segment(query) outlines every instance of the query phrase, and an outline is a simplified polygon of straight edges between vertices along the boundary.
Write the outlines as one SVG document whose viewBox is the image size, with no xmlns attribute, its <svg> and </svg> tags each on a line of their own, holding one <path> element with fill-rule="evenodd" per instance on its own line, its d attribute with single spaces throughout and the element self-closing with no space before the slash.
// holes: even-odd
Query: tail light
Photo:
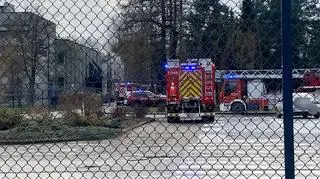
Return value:
<svg viewBox="0 0 320 179">
<path fill-rule="evenodd" d="M 175 86 L 173 82 L 171 82 L 169 93 L 169 96 L 174 97 L 178 96 L 177 95 L 177 91 Z"/>
</svg>

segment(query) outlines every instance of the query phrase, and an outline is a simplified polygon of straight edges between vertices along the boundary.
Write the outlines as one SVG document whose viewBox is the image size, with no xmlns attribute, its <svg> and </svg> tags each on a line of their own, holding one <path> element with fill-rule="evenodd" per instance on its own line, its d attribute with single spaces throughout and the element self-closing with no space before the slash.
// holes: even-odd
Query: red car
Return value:
<svg viewBox="0 0 320 179">
<path fill-rule="evenodd" d="M 127 105 L 135 107 L 136 106 L 140 106 L 142 105 L 148 107 L 156 106 L 165 105 L 166 101 L 166 97 L 163 95 L 157 95 L 150 91 L 133 91 L 128 95 L 126 103 Z"/>
</svg>

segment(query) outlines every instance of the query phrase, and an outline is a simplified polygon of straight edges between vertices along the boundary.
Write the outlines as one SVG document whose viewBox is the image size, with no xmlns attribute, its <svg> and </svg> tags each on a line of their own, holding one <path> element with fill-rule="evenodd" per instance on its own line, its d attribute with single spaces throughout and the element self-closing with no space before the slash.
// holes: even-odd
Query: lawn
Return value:
<svg viewBox="0 0 320 179">
<path fill-rule="evenodd" d="M 150 119 L 142 117 L 130 117 L 118 116 L 114 117 L 106 116 L 99 117 L 95 116 L 83 116 L 77 113 L 73 113 L 66 115 L 62 118 L 55 118 L 45 113 L 29 118 L 25 118 L 22 114 L 8 110 L 0 110 L 0 124 L 1 128 L 0 133 L 0 143 L 9 143 L 20 142 L 24 143 L 37 142 L 64 141 L 94 140 L 100 140 L 114 138 L 124 133 L 126 129 L 129 129 L 143 122 L 150 121 Z"/>
</svg>

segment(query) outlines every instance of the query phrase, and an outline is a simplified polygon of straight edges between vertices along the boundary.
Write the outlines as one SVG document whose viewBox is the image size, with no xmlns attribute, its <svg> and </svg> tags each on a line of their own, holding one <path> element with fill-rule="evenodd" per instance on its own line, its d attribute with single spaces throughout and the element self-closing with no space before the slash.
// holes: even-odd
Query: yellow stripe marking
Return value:
<svg viewBox="0 0 320 179">
<path fill-rule="evenodd" d="M 201 74 L 198 72 L 183 72 L 180 76 L 180 93 L 181 97 L 200 97 L 202 89 L 201 88 L 202 84 L 201 83 Z"/>
</svg>

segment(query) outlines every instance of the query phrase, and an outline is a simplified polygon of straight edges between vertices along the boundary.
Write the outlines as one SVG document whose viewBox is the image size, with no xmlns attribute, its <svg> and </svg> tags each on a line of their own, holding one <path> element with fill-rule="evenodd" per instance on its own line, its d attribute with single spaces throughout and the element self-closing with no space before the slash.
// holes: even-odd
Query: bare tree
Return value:
<svg viewBox="0 0 320 179">
<path fill-rule="evenodd" d="M 178 55 L 178 45 L 182 38 L 179 34 L 182 30 L 182 22 L 183 16 L 182 5 L 182 1 L 174 0 L 162 0 L 158 1 L 150 0 L 141 1 L 131 0 L 126 4 L 121 7 L 121 21 L 116 25 L 118 26 L 117 33 L 117 40 L 113 49 L 115 53 L 123 58 L 127 61 L 126 65 L 132 64 L 136 64 L 139 59 L 141 64 L 143 62 L 147 64 L 146 69 L 150 71 L 150 83 L 152 87 L 154 83 L 159 87 L 157 91 L 163 91 L 164 81 L 165 65 L 167 58 L 176 58 L 182 54 Z M 134 48 L 136 50 L 134 54 L 130 54 L 129 46 Z M 145 58 L 136 59 L 136 53 L 140 53 Z M 140 43 L 139 49 L 135 46 Z M 132 66 L 128 66 L 127 69 L 132 69 Z M 137 40 L 142 41 L 144 42 L 137 42 Z M 181 48 L 180 52 L 184 53 Z M 131 45 L 127 44 L 131 42 Z M 137 50 L 141 51 L 143 52 L 138 52 Z M 121 48 L 124 50 L 119 50 Z"/>
<path fill-rule="evenodd" d="M 3 39 L 7 42 L 5 46 L 14 46 L 15 52 L 14 58 L 19 60 L 19 69 L 12 68 L 23 75 L 20 79 L 26 85 L 23 89 L 27 88 L 26 92 L 28 97 L 27 102 L 33 106 L 36 98 L 40 98 L 43 100 L 48 97 L 48 85 L 51 77 L 50 71 L 54 53 L 53 45 L 53 40 L 55 37 L 55 24 L 34 13 L 25 12 L 21 13 L 8 14 L 7 19 L 12 18 L 13 20 L 4 25 L 7 29 L 6 33 L 2 33 Z"/>
<path fill-rule="evenodd" d="M 6 45 L 1 44 L 0 65 L 1 66 L 0 73 L 0 77 L 1 81 L 5 81 L 5 82 L 1 89 L 1 96 L 5 96 L 7 97 L 3 100 L 10 101 L 11 101 L 12 105 L 12 107 L 15 107 L 15 103 L 18 103 L 19 106 L 21 106 L 22 88 L 22 76 L 21 72 L 22 60 L 19 56 L 19 54 L 15 47 L 15 45 L 10 45 L 6 44 Z"/>
</svg>

